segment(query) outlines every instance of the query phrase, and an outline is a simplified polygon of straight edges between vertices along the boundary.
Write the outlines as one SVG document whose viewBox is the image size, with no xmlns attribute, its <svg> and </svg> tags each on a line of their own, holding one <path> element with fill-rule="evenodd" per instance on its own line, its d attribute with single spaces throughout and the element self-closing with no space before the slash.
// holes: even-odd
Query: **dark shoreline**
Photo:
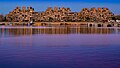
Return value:
<svg viewBox="0 0 120 68">
<path fill-rule="evenodd" d="M 8 26 L 80 26 L 93 27 L 120 27 L 120 23 L 114 22 L 116 23 L 112 23 L 106 22 L 107 23 L 97 22 L 35 22 L 31 24 L 30 24 L 27 22 L 0 22 L 0 25 Z M 28 24 L 29 24 L 30 25 L 28 25 Z"/>
</svg>

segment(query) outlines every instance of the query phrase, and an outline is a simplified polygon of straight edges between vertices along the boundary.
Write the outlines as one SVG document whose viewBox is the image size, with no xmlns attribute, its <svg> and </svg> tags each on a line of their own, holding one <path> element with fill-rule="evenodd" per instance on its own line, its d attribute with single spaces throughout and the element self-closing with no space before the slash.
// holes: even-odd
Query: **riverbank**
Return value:
<svg viewBox="0 0 120 68">
<path fill-rule="evenodd" d="M 9 26 L 80 26 L 93 27 L 120 27 L 120 23 L 111 23 L 105 22 L 107 23 L 97 22 L 35 22 L 31 24 L 27 22 L 0 22 L 0 25 Z"/>
</svg>

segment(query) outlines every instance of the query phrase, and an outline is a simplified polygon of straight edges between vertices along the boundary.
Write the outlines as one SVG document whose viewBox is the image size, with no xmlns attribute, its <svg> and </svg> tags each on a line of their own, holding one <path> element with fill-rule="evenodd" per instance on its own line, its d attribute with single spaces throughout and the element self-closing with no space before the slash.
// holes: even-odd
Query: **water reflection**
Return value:
<svg viewBox="0 0 120 68">
<path fill-rule="evenodd" d="M 120 31 L 119 28 L 91 28 L 71 27 L 44 27 L 40 28 L 26 27 L 14 27 L 16 28 L 11 27 L 9 28 L 4 27 L 0 28 L 0 68 L 120 68 L 120 44 L 119 39 L 120 41 L 120 34 L 119 36 Z M 11 36 L 18 36 L 16 37 L 9 37 Z M 10 38 L 5 38 L 8 37 Z"/>
<path fill-rule="evenodd" d="M 26 35 L 41 34 L 116 34 L 120 33 L 120 30 L 119 29 L 111 28 L 89 28 L 75 27 L 57 27 L 43 28 L 36 28 L 28 27 L 30 28 L 23 27 L 25 28 L 0 28 L 0 37 L 9 36 L 15 36 Z"/>
</svg>

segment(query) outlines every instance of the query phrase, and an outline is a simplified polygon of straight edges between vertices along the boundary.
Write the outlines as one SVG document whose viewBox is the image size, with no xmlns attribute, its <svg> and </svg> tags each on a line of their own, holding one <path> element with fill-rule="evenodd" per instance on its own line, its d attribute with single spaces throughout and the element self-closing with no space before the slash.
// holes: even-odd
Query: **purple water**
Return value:
<svg viewBox="0 0 120 68">
<path fill-rule="evenodd" d="M 120 68 L 120 29 L 118 28 L 74 28 L 70 27 L 62 28 L 27 28 L 9 28 L 1 27 L 0 30 L 0 68 Z"/>
</svg>

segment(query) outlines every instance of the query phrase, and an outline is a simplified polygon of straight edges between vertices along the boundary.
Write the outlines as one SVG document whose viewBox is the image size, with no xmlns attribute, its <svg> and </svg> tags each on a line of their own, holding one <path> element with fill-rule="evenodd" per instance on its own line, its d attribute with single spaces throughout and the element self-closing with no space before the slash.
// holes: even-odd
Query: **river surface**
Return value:
<svg viewBox="0 0 120 68">
<path fill-rule="evenodd" d="M 0 68 L 120 68 L 120 28 L 93 28 L 73 27 L 14 27 L 0 26 Z"/>
</svg>

